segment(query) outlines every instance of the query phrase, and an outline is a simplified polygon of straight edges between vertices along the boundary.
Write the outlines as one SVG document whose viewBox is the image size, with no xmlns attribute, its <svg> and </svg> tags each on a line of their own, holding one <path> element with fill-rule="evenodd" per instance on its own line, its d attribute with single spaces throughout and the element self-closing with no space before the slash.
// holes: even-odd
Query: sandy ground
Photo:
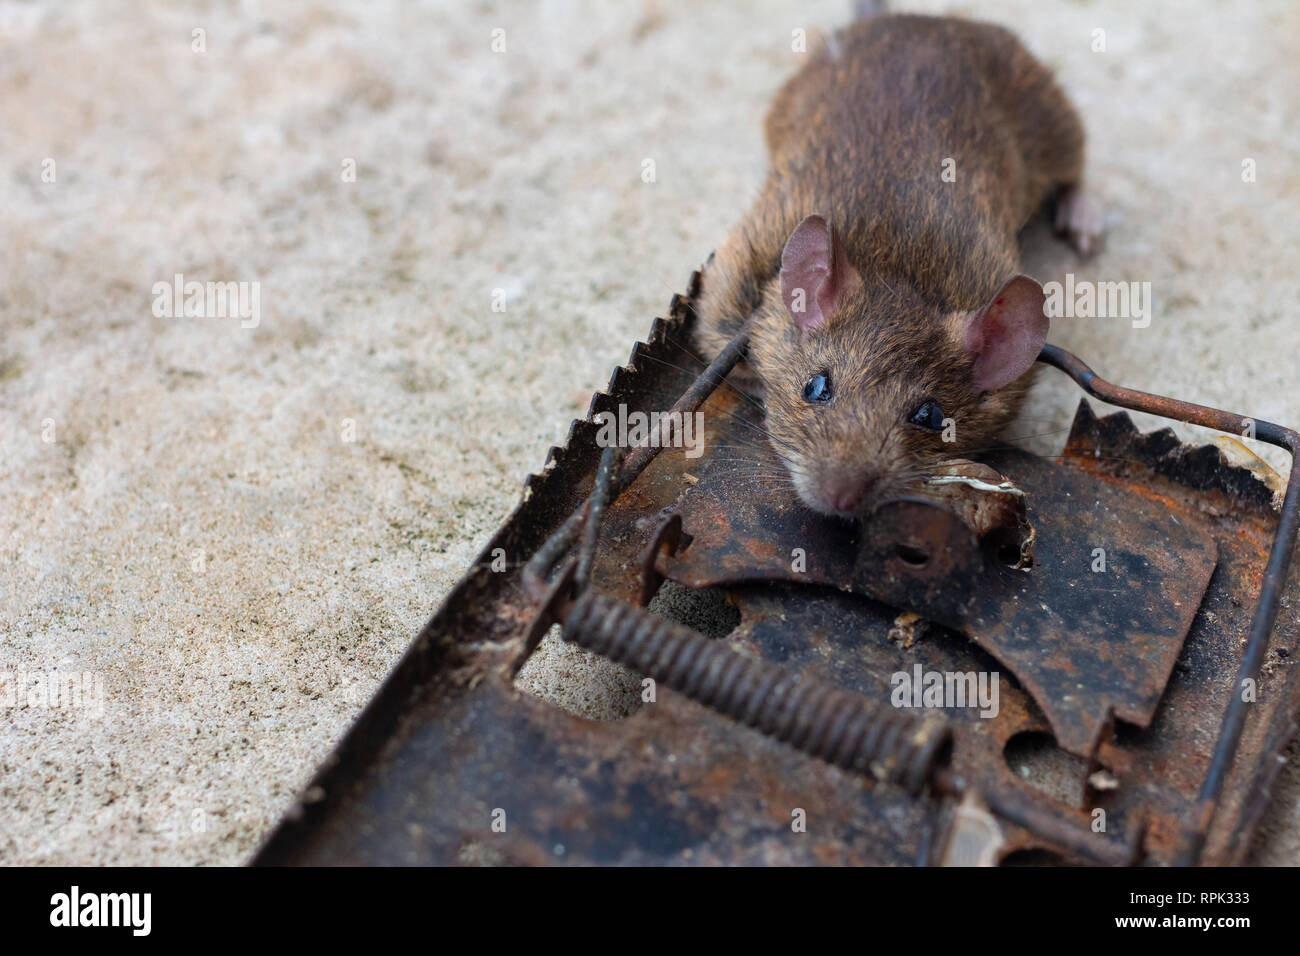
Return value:
<svg viewBox="0 0 1300 956">
<path fill-rule="evenodd" d="M 40 700 L 0 712 L 0 863 L 240 863 L 252 851 L 518 497 L 520 485 L 751 199 L 764 170 L 759 121 L 771 93 L 801 61 L 790 36 L 843 23 L 849 3 L 594 3 L 66 4 L 0 2 L 0 256 L 0 672 L 90 676 L 80 708 Z M 1300 261 L 1300 7 L 1292 3 L 1006 3 L 905 5 L 977 15 L 1015 26 L 1076 97 L 1091 135 L 1091 181 L 1112 216 L 1109 251 L 1084 268 L 1051 244 L 1028 257 L 1032 272 L 1152 282 L 1156 307 L 1148 329 L 1113 320 L 1059 322 L 1052 336 L 1113 379 L 1290 423 L 1300 422 L 1300 394 L 1292 387 Z M 188 280 L 259 283 L 258 318 L 158 314 L 154 285 L 180 273 Z M 609 707 L 618 679 L 584 660 L 547 651 L 527 677 L 580 708 Z M 1259 862 L 1300 862 L 1295 750 L 1254 857 Z M 1075 399 L 1063 382 L 1047 376 L 1022 433 L 1045 449 L 1063 436 Z M 1242 182 L 1242 160 L 1254 159 L 1255 182 Z M 1105 30 L 1106 52 L 1093 52 L 1094 29 Z"/>
</svg>

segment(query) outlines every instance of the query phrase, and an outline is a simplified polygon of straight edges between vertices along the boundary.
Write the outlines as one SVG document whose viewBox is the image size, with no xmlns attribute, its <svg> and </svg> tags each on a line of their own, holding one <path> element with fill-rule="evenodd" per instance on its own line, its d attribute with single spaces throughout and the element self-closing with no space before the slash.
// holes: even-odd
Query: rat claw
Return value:
<svg viewBox="0 0 1300 956">
<path fill-rule="evenodd" d="M 1056 201 L 1055 232 L 1069 242 L 1081 257 L 1090 258 L 1100 250 L 1104 233 L 1104 214 L 1099 204 L 1077 187 L 1067 187 L 1060 192 Z"/>
</svg>

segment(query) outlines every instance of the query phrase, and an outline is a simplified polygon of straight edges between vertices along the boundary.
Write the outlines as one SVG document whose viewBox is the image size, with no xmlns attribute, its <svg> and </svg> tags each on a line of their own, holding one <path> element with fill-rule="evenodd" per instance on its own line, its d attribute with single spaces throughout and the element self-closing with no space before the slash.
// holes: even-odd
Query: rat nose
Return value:
<svg viewBox="0 0 1300 956">
<path fill-rule="evenodd" d="M 866 487 L 861 483 L 852 483 L 840 482 L 828 488 L 828 500 L 834 509 L 842 513 L 851 513 L 862 503 Z"/>
</svg>

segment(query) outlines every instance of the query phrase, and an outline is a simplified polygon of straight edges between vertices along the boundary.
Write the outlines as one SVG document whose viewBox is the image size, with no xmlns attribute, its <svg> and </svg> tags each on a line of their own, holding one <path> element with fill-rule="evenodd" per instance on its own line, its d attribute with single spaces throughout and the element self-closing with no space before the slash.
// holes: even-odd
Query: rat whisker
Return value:
<svg viewBox="0 0 1300 956">
<path fill-rule="evenodd" d="M 697 355 L 684 344 L 669 336 L 665 336 L 665 341 L 674 346 L 701 365 L 701 370 L 707 367 L 708 363 Z M 720 380 L 719 385 L 725 385 L 731 388 L 734 392 L 753 404 L 757 408 L 762 409 L 762 405 L 758 400 L 730 381 L 725 376 Z M 680 370 L 689 373 L 690 370 L 678 367 Z"/>
</svg>

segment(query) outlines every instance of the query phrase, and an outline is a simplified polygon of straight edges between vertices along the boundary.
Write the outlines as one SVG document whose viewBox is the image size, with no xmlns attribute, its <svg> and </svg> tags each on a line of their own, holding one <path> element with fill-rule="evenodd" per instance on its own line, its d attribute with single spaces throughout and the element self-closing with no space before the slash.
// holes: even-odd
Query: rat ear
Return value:
<svg viewBox="0 0 1300 956">
<path fill-rule="evenodd" d="M 782 253 L 780 275 L 782 297 L 795 324 L 804 332 L 820 326 L 831 316 L 841 296 L 861 283 L 860 277 L 848 262 L 838 235 L 823 217 L 811 214 L 803 220 L 787 240 Z"/>
<path fill-rule="evenodd" d="M 990 391 L 1012 382 L 1031 367 L 1046 340 L 1050 324 L 1045 312 L 1045 295 L 1039 283 L 1025 275 L 1017 275 L 1006 282 L 983 307 L 962 317 L 962 344 L 975 358 L 972 374 L 974 386 L 981 392 Z"/>
</svg>

